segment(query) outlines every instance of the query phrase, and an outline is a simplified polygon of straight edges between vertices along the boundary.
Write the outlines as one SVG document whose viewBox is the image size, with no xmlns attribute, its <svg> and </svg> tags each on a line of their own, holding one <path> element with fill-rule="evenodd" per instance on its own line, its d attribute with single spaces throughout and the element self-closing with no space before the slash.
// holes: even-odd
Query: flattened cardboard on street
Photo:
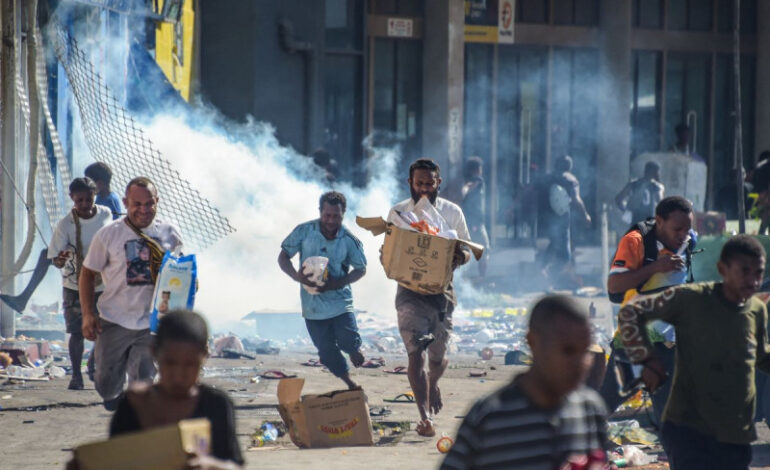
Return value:
<svg viewBox="0 0 770 470">
<path fill-rule="evenodd" d="M 289 431 L 292 442 L 301 448 L 336 447 L 340 446 L 373 445 L 372 427 L 365 396 L 363 390 L 341 390 L 319 395 L 309 395 L 301 396 L 301 391 L 304 385 L 304 379 L 300 378 L 281 379 L 278 385 L 277 392 L 280 414 Z"/>
<path fill-rule="evenodd" d="M 381 261 L 387 277 L 396 281 L 405 288 L 423 294 L 441 294 L 452 278 L 452 263 L 455 247 L 458 243 L 469 247 L 477 260 L 481 258 L 484 247 L 466 240 L 445 238 L 414 231 L 399 228 L 379 217 L 367 218 L 356 216 L 356 224 L 377 236 L 386 233 L 381 252 Z"/>
<path fill-rule="evenodd" d="M 211 432 L 211 424 L 207 418 L 183 420 L 176 424 L 119 436 L 105 441 L 82 445 L 75 449 L 75 455 L 82 470 L 127 470 L 131 469 L 162 470 L 184 467 L 187 453 L 196 452 L 203 454 L 210 454 Z"/>
</svg>

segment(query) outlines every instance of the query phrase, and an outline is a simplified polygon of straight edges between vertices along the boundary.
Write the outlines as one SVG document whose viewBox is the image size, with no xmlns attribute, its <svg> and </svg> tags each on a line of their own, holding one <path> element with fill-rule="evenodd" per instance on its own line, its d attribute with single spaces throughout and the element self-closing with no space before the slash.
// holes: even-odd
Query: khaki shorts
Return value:
<svg viewBox="0 0 770 470">
<path fill-rule="evenodd" d="M 70 334 L 82 334 L 82 310 L 78 291 L 63 287 L 63 306 L 66 329 L 66 332 Z M 96 292 L 94 298 L 94 305 L 91 307 L 94 314 L 98 315 L 96 304 L 102 292 Z"/>
<path fill-rule="evenodd" d="M 425 350 L 428 354 L 429 360 L 433 362 L 440 362 L 445 358 L 449 337 L 449 332 L 452 328 L 451 321 L 451 315 L 447 315 L 442 321 L 440 317 L 440 312 L 434 303 L 415 298 L 397 305 L 398 326 L 408 354 L 411 354 Z M 424 337 L 433 334 L 433 341 L 427 343 Z"/>
</svg>

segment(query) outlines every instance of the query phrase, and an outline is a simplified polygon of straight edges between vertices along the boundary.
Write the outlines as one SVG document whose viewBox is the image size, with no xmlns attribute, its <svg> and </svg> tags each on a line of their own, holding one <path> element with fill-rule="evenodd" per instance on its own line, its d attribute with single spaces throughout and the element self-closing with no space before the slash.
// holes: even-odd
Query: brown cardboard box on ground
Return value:
<svg viewBox="0 0 770 470">
<path fill-rule="evenodd" d="M 87 444 L 77 447 L 74 452 L 81 470 L 127 470 L 131 469 L 160 470 L 183 468 L 187 459 L 186 454 L 192 452 L 209 454 L 211 439 L 211 424 L 207 418 L 183 420 L 176 424 L 119 436 L 105 441 Z"/>
<path fill-rule="evenodd" d="M 452 262 L 456 243 L 468 245 L 477 260 L 483 255 L 483 246 L 465 240 L 449 239 L 410 230 L 402 229 L 386 222 L 380 217 L 367 218 L 357 217 L 356 222 L 359 226 L 370 231 L 376 236 L 386 233 L 381 253 L 381 261 L 387 277 L 396 281 L 405 288 L 423 294 L 441 294 L 452 278 Z"/>
<path fill-rule="evenodd" d="M 289 431 L 292 442 L 300 448 L 309 448 L 366 445 L 373 445 L 372 427 L 364 392 L 360 390 L 347 390 L 335 391 L 320 395 L 300 395 L 305 381 L 301 378 L 284 379 L 279 382 L 277 391 L 280 414 Z"/>
</svg>

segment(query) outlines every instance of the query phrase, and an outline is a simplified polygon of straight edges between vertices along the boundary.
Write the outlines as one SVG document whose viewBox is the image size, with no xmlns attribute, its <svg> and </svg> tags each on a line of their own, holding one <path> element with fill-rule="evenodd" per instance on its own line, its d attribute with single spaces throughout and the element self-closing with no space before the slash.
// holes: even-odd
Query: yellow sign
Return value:
<svg viewBox="0 0 770 470">
<path fill-rule="evenodd" d="M 498 26 L 466 25 L 464 27 L 464 36 L 465 42 L 488 43 L 498 43 Z"/>
<path fill-rule="evenodd" d="M 156 49 L 155 60 L 164 73 L 168 80 L 187 102 L 190 97 L 190 85 L 192 80 L 193 60 L 193 44 L 195 17 L 195 12 L 193 7 L 196 2 L 188 0 L 184 3 L 179 23 L 159 23 L 156 29 Z M 161 11 L 166 0 L 160 0 L 159 8 Z"/>
<path fill-rule="evenodd" d="M 514 30 L 515 0 L 465 0 L 465 15 L 464 38 L 465 42 L 484 43 L 499 43 L 512 44 L 514 40 Z"/>
</svg>

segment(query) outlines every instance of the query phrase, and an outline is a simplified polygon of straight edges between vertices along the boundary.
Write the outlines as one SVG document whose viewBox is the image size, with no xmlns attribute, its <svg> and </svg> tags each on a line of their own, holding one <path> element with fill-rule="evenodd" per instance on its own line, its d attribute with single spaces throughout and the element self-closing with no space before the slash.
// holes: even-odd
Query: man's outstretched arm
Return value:
<svg viewBox="0 0 770 470">
<path fill-rule="evenodd" d="M 618 317 L 620 336 L 630 360 L 636 364 L 641 364 L 645 366 L 642 374 L 642 378 L 650 392 L 654 392 L 666 379 L 665 369 L 659 358 L 654 354 L 652 345 L 649 338 L 646 326 L 647 322 L 656 319 L 662 319 L 675 325 L 677 310 L 674 305 L 676 297 L 676 288 L 670 288 L 658 294 L 642 297 L 641 299 L 628 303 L 620 309 Z"/>
</svg>

